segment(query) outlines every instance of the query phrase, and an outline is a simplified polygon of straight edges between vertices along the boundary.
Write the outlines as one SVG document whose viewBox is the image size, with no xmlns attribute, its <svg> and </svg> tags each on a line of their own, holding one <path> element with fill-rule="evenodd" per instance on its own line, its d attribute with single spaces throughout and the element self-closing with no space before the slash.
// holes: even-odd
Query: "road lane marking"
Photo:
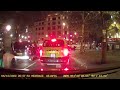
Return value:
<svg viewBox="0 0 120 90">
<path fill-rule="evenodd" d="M 31 64 L 24 68 L 25 69 L 26 69 L 34 65 L 35 64 L 37 63 L 35 62 Z"/>
</svg>

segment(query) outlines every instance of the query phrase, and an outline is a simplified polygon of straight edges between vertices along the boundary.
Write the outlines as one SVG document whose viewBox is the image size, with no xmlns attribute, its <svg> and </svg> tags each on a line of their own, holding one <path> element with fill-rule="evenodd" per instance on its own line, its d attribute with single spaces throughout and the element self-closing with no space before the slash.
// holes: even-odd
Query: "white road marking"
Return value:
<svg viewBox="0 0 120 90">
<path fill-rule="evenodd" d="M 31 64 L 24 68 L 25 69 L 26 69 L 34 65 L 35 64 L 37 63 L 35 62 Z"/>
</svg>

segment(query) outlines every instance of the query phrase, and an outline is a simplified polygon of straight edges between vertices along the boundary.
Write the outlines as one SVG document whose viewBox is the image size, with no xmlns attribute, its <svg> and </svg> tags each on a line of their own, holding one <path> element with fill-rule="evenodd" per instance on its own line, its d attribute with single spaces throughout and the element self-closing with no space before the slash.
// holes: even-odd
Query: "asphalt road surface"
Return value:
<svg viewBox="0 0 120 90">
<path fill-rule="evenodd" d="M 42 70 L 55 71 L 59 71 L 59 67 L 58 69 L 55 64 L 55 67 L 54 65 L 42 66 L 42 65 L 39 59 L 37 59 L 33 61 L 31 60 L 32 61 L 28 60 L 21 60 L 17 61 L 17 63 L 12 65 L 11 68 L 12 69 L 23 70 L 32 71 L 36 70 L 40 71 L 42 68 Z M 75 77 L 75 78 L 79 78 L 82 79 L 80 78 L 87 79 L 120 79 L 120 69 L 113 69 L 115 70 L 110 70 L 106 71 L 93 73 L 86 74 L 82 73 L 84 74 L 79 74 L 75 76 L 75 75 L 71 75 L 73 79 Z M 87 68 L 87 67 L 86 63 L 83 63 L 79 58 L 78 60 L 75 56 L 74 58 L 74 54 L 76 54 L 76 52 L 74 51 L 72 51 L 70 57 L 70 63 L 67 67 L 71 70 L 74 70 L 72 71 L 77 70 L 81 71 L 84 70 L 84 72 Z M 67 77 L 69 78 L 69 76 L 64 76 Z"/>
<path fill-rule="evenodd" d="M 17 63 L 12 65 L 11 68 L 14 69 L 21 69 L 25 70 L 23 69 L 34 70 L 38 70 L 42 68 L 45 68 L 45 70 L 58 70 L 59 68 L 58 66 L 58 68 L 56 67 L 60 64 L 56 65 L 53 65 L 43 66 L 40 61 L 41 60 L 37 59 L 33 61 L 31 60 L 32 61 L 28 60 L 21 60 L 17 61 Z M 81 69 L 85 69 L 85 67 L 86 69 L 85 64 L 78 62 L 78 60 L 73 56 L 71 56 L 77 52 L 73 51 L 72 50 L 69 60 L 70 60 L 70 64 L 65 67 L 67 67 L 72 70 Z"/>
</svg>

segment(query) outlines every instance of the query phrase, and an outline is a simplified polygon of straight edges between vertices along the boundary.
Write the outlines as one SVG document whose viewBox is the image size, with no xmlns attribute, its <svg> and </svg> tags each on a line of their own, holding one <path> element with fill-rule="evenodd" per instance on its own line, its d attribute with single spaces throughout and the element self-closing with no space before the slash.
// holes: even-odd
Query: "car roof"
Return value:
<svg viewBox="0 0 120 90">
<path fill-rule="evenodd" d="M 43 42 L 47 40 L 51 40 L 54 39 L 59 40 L 63 40 L 64 41 L 64 45 L 67 46 L 67 41 L 65 39 L 61 38 L 54 38 L 50 39 L 45 39 Z"/>
</svg>

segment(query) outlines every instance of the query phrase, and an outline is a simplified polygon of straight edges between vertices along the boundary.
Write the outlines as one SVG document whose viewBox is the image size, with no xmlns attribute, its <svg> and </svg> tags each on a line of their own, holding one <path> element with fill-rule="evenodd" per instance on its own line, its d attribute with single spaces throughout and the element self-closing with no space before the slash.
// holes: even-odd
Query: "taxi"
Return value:
<svg viewBox="0 0 120 90">
<path fill-rule="evenodd" d="M 40 51 L 40 60 L 43 66 L 44 65 L 56 65 L 56 67 L 62 67 L 64 65 L 68 65 L 69 63 L 69 51 L 67 43 L 64 39 L 47 39 L 49 40 L 44 40 L 43 45 Z"/>
</svg>

